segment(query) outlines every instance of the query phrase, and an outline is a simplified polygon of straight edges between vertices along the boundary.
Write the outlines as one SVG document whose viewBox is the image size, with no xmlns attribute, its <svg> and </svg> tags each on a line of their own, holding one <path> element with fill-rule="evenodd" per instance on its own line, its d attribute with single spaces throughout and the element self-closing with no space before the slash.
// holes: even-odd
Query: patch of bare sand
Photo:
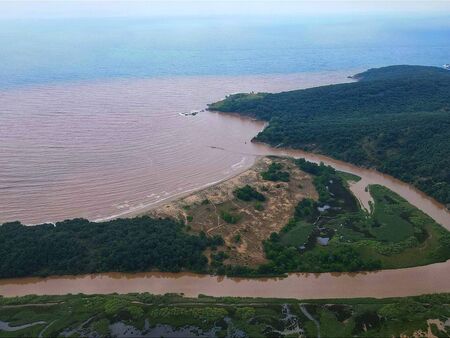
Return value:
<svg viewBox="0 0 450 338">
<path fill-rule="evenodd" d="M 422 330 L 418 330 L 414 332 L 413 331 L 412 338 L 438 338 L 434 333 L 433 335 L 432 326 L 433 325 L 435 325 L 436 329 L 445 336 L 448 336 L 448 333 L 446 327 L 450 326 L 450 319 L 447 319 L 446 323 L 438 319 L 428 319 L 427 322 L 427 331 Z M 403 334 L 402 333 L 401 338 L 409 338 L 407 335 Z M 447 322 L 449 322 L 449 325 L 447 325 Z"/>
<path fill-rule="evenodd" d="M 189 225 L 191 233 L 203 231 L 209 235 L 221 235 L 225 242 L 224 250 L 228 253 L 229 257 L 225 263 L 238 265 L 255 266 L 266 262 L 264 255 L 262 241 L 268 238 L 272 232 L 277 232 L 281 230 L 293 215 L 295 207 L 300 200 L 307 197 L 317 199 L 318 195 L 314 187 L 311 176 L 301 171 L 290 158 L 262 157 L 250 169 L 226 181 L 161 206 L 149 212 L 150 215 L 158 217 L 170 217 L 185 221 Z M 273 182 L 262 179 L 261 172 L 266 171 L 271 162 L 277 162 L 283 164 L 283 170 L 290 172 L 290 182 Z M 259 205 L 255 202 L 247 202 L 237 199 L 233 193 L 235 189 L 248 184 L 266 196 L 266 201 Z M 223 212 L 236 216 L 239 220 L 234 224 L 225 222 L 221 216 Z"/>
</svg>

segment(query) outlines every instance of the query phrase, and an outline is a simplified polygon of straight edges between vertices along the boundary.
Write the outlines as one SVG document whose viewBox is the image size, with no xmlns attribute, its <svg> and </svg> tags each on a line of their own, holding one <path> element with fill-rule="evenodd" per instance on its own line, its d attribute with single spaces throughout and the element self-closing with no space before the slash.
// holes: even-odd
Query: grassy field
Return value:
<svg viewBox="0 0 450 338">
<path fill-rule="evenodd" d="M 450 294 L 433 295 L 405 298 L 373 299 L 326 300 L 322 301 L 238 298 L 214 298 L 210 297 L 186 298 L 176 295 L 155 296 L 148 294 L 130 294 L 128 295 L 104 295 L 30 296 L 18 298 L 0 298 L 0 323 L 7 323 L 10 331 L 0 331 L 0 337 L 51 337 L 64 336 L 68 337 L 91 336 L 105 337 L 116 336 L 124 337 L 139 336 L 173 336 L 194 337 L 207 335 L 219 337 L 245 337 L 317 337 L 320 332 L 320 337 L 398 337 L 402 335 L 410 336 L 416 333 L 429 331 L 439 337 L 447 337 L 450 330 L 442 324 L 450 318 Z M 27 328 L 16 330 L 18 325 L 38 323 Z"/>
<path fill-rule="evenodd" d="M 299 221 L 290 231 L 282 234 L 281 237 L 281 241 L 284 245 L 297 246 L 301 245 L 304 243 L 306 243 L 314 228 L 313 225 L 303 222 Z"/>
<path fill-rule="evenodd" d="M 339 171 L 337 171 L 338 176 L 342 178 L 345 181 L 352 181 L 357 182 L 361 180 L 361 177 L 358 176 L 350 173 Z"/>
<path fill-rule="evenodd" d="M 358 249 L 365 257 L 375 257 L 381 261 L 384 268 L 389 268 L 404 267 L 430 264 L 439 260 L 445 261 L 450 258 L 449 253 L 450 249 L 447 244 L 449 237 L 449 232 L 440 226 L 429 217 L 411 205 L 401 197 L 386 188 L 381 186 L 374 185 L 370 187 L 370 192 L 374 199 L 375 203 L 374 211 L 372 217 L 373 223 L 371 231 L 377 240 L 362 243 L 369 245 L 360 245 Z"/>
<path fill-rule="evenodd" d="M 375 201 L 375 205 L 372 216 L 373 220 L 372 232 L 378 240 L 388 242 L 399 242 L 408 238 L 409 237 L 414 236 L 414 228 L 415 224 L 411 221 L 407 210 L 403 210 L 402 206 L 409 208 L 409 204 L 405 203 L 405 201 L 385 188 L 375 185 L 370 187 L 370 192 Z"/>
</svg>

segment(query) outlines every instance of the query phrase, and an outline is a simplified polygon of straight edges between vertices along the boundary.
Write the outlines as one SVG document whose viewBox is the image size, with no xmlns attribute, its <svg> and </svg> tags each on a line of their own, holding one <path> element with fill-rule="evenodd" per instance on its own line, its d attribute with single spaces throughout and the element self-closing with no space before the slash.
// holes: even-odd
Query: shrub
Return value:
<svg viewBox="0 0 450 338">
<path fill-rule="evenodd" d="M 221 211 L 220 215 L 222 219 L 226 222 L 230 224 L 236 224 L 240 219 L 241 218 L 240 215 L 235 215 L 230 213 L 226 211 Z"/>
<path fill-rule="evenodd" d="M 286 171 L 282 171 L 283 167 L 281 163 L 272 163 L 269 167 L 267 171 L 261 173 L 261 175 L 264 180 L 275 181 L 289 182 L 290 178 L 290 174 Z"/>
<path fill-rule="evenodd" d="M 250 201 L 254 200 L 261 201 L 261 202 L 266 200 L 265 196 L 249 185 L 245 185 L 244 187 L 234 190 L 234 195 L 239 199 L 245 201 Z"/>
</svg>

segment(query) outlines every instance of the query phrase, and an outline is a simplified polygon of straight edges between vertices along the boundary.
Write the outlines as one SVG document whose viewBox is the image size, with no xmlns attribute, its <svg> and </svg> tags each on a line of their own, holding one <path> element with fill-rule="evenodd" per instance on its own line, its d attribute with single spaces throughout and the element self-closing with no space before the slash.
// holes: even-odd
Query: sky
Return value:
<svg viewBox="0 0 450 338">
<path fill-rule="evenodd" d="M 255 0 L 239 1 L 235 0 L 219 1 L 212 0 L 194 1 L 183 0 L 173 1 L 119 1 L 99 0 L 95 1 L 85 0 L 59 0 L 47 1 L 31 0 L 27 1 L 21 0 L 7 1 L 0 1 L 0 19 L 37 18 L 95 17 L 143 17 L 166 16 L 174 17 L 181 16 L 218 16 L 228 15 L 251 16 L 285 16 L 338 15 L 342 14 L 351 15 L 367 14 L 374 15 L 409 15 L 413 16 L 434 15 L 450 15 L 450 1 L 421 1 L 393 0 L 389 1 L 379 0 L 365 1 L 361 0 L 347 1 L 342 0 L 312 1 L 259 1 Z"/>
</svg>

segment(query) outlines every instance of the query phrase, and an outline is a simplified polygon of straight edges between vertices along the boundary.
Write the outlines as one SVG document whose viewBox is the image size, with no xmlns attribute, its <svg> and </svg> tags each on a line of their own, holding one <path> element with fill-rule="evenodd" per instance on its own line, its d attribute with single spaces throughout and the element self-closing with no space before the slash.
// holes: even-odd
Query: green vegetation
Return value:
<svg viewBox="0 0 450 338">
<path fill-rule="evenodd" d="M 370 215 L 360 209 L 356 200 L 347 188 L 341 173 L 337 172 L 331 167 L 322 164 L 318 165 L 301 159 L 295 162 L 303 170 L 315 176 L 313 180 L 320 200 L 304 199 L 297 204 L 294 216 L 279 234 L 273 233 L 264 244 L 266 255 L 270 262 L 258 270 L 274 274 L 295 271 L 315 272 L 338 271 L 355 271 L 385 268 L 396 268 L 427 264 L 450 259 L 450 233 L 437 224 L 433 220 L 387 188 L 375 185 L 370 186 L 370 192 L 374 200 L 374 211 Z"/>
<path fill-rule="evenodd" d="M 157 269 L 163 271 L 178 271 L 185 269 L 201 272 L 207 270 L 207 260 L 202 252 L 209 246 L 221 245 L 224 241 L 219 237 L 208 237 L 203 233 L 197 236 L 187 234 L 183 230 L 184 225 L 169 219 L 155 219 L 148 217 L 139 217 L 130 219 L 119 219 L 107 222 L 98 223 L 80 219 L 69 220 L 52 224 L 44 224 L 33 226 L 26 226 L 17 222 L 0 225 L 0 277 L 40 276 L 58 274 L 78 274 L 111 271 L 148 271 L 152 269 Z"/>
<path fill-rule="evenodd" d="M 211 325 L 227 316 L 228 312 L 226 309 L 217 307 L 182 307 L 167 306 L 163 307 L 155 308 L 149 312 L 149 320 L 154 323 L 180 326 L 187 321 L 190 321 L 195 323 L 202 322 L 202 327 L 206 325 Z"/>
<path fill-rule="evenodd" d="M 264 210 L 264 206 L 263 203 L 259 202 L 261 201 L 256 201 L 254 205 L 255 210 L 261 211 Z"/>
<path fill-rule="evenodd" d="M 266 200 L 265 196 L 249 185 L 245 185 L 244 187 L 236 189 L 234 192 L 235 196 L 239 199 L 245 201 L 253 201 L 253 200 L 262 202 Z"/>
<path fill-rule="evenodd" d="M 220 213 L 220 217 L 226 222 L 230 224 L 236 224 L 241 218 L 241 216 L 230 212 L 225 210 L 222 210 Z"/>
<path fill-rule="evenodd" d="M 281 170 L 283 169 L 283 165 L 280 163 L 275 163 L 275 162 L 270 164 L 267 171 L 261 173 L 261 175 L 264 180 L 275 181 L 289 182 L 290 176 L 289 172 Z"/>
<path fill-rule="evenodd" d="M 256 140 L 275 145 L 297 148 L 329 155 L 338 159 L 364 166 L 370 166 L 410 183 L 445 204 L 450 204 L 450 141 L 450 72 L 437 67 L 403 66 L 394 66 L 377 69 L 372 69 L 354 76 L 358 82 L 271 94 L 238 94 L 229 96 L 224 100 L 210 105 L 211 110 L 238 113 L 269 121 L 268 127 L 257 136 Z"/>
<path fill-rule="evenodd" d="M 223 267 L 223 261 L 230 257 L 229 256 L 226 252 L 222 251 L 219 251 L 219 252 L 211 254 L 211 267 L 214 269 L 219 269 Z"/>
<path fill-rule="evenodd" d="M 362 73 L 351 76 L 355 79 L 361 81 L 389 80 L 408 79 L 416 79 L 429 78 L 435 76 L 448 76 L 448 71 L 442 68 L 437 67 L 417 66 L 401 65 L 399 66 L 389 66 L 380 68 L 376 68 L 370 69 Z"/>
<path fill-rule="evenodd" d="M 411 336 L 419 331 L 427 332 L 429 329 L 437 337 L 448 337 L 450 329 L 442 324 L 450 317 L 450 294 L 440 294 L 401 298 L 371 299 L 341 299 L 313 300 L 213 297 L 186 298 L 173 294 L 159 295 L 144 294 L 111 295 L 28 296 L 16 298 L 0 298 L 0 321 L 8 323 L 11 328 L 25 324 L 37 323 L 29 327 L 13 331 L 0 331 L 0 337 L 52 337 L 63 336 L 80 337 L 93 336 L 97 337 L 126 336 L 126 331 L 133 332 L 133 336 L 171 336 L 292 337 L 302 335 L 308 337 L 316 337 L 320 331 L 321 337 L 388 337 Z M 317 321 L 318 327 L 305 313 Z M 439 330 L 438 324 L 445 328 Z"/>
<path fill-rule="evenodd" d="M 401 198 L 393 194 L 386 188 L 381 186 L 374 185 L 370 187 L 370 191 L 375 201 L 375 209 L 373 213 L 373 223 L 372 234 L 379 240 L 385 242 L 398 242 L 414 236 L 416 231 L 417 240 L 426 238 L 426 234 L 419 226 L 416 230 L 413 223 L 409 221 L 409 218 L 401 212 L 399 205 L 403 202 Z"/>
<path fill-rule="evenodd" d="M 233 240 L 236 244 L 237 243 L 241 242 L 241 235 L 239 234 L 235 234 L 237 235 L 233 236 Z"/>
<path fill-rule="evenodd" d="M 314 229 L 314 225 L 304 222 L 299 221 L 297 222 L 293 222 L 291 227 L 287 226 L 282 230 L 284 230 L 280 238 L 280 242 L 285 246 L 291 246 L 298 247 L 304 245 L 308 240 Z"/>
<path fill-rule="evenodd" d="M 361 180 L 361 177 L 358 176 L 350 173 L 338 171 L 337 173 L 339 177 L 340 177 L 345 181 L 350 181 L 357 182 Z"/>
</svg>

